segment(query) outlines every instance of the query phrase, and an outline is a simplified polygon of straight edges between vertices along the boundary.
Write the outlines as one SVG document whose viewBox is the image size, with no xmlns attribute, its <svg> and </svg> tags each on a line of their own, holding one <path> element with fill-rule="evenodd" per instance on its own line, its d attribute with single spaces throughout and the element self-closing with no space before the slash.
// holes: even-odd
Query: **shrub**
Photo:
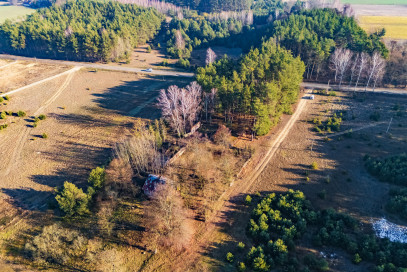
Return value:
<svg viewBox="0 0 407 272">
<path fill-rule="evenodd" d="M 88 196 L 84 193 L 82 189 L 77 188 L 74 184 L 66 181 L 64 184 L 63 189 L 58 192 L 55 198 L 59 205 L 59 207 L 68 217 L 76 215 L 84 215 L 89 213 L 88 206 L 88 200 L 89 202 Z"/>
<path fill-rule="evenodd" d="M 146 52 L 149 53 L 151 53 L 152 49 L 150 45 L 147 47 L 147 48 Z"/>
<path fill-rule="evenodd" d="M 250 205 L 252 201 L 252 199 L 250 195 L 247 195 L 245 199 L 245 203 L 246 205 Z"/>
<path fill-rule="evenodd" d="M 369 118 L 372 120 L 377 122 L 378 121 L 379 121 L 381 116 L 379 112 L 377 111 L 375 111 L 375 112 L 371 114 Z"/>
<path fill-rule="evenodd" d="M 0 97 L 0 102 L 1 104 L 4 100 L 4 98 L 2 97 Z"/>
<path fill-rule="evenodd" d="M 26 243 L 24 250 L 28 257 L 37 262 L 45 262 L 61 264 L 66 264 L 70 263 L 72 259 L 78 258 L 80 259 L 85 257 L 88 242 L 85 237 L 81 236 L 79 232 L 63 228 L 56 224 L 44 227 L 41 233 L 34 237 L 32 241 Z"/>
<path fill-rule="evenodd" d="M 327 271 L 329 270 L 329 266 L 328 262 L 324 259 L 315 257 L 314 255 L 309 254 L 304 257 L 304 264 L 308 265 L 311 269 L 318 271 Z"/>
<path fill-rule="evenodd" d="M 190 67 L 190 63 L 189 60 L 185 59 L 181 59 L 183 58 L 179 59 L 177 63 L 176 63 L 178 67 L 185 68 L 183 69 L 188 69 Z"/>
<path fill-rule="evenodd" d="M 320 199 L 326 199 L 326 190 L 323 190 L 317 194 Z"/>
<path fill-rule="evenodd" d="M 0 115 L 0 119 L 6 119 L 7 117 L 7 116 L 6 112 L 1 112 Z"/>
<path fill-rule="evenodd" d="M 226 255 L 226 259 L 229 263 L 233 263 L 234 259 L 234 255 L 230 252 L 229 251 Z"/>
<path fill-rule="evenodd" d="M 45 120 L 46 119 L 46 115 L 42 114 L 38 116 L 38 119 L 41 120 Z"/>
<path fill-rule="evenodd" d="M 319 168 L 317 162 L 313 161 L 315 162 L 312 162 L 311 167 L 310 165 L 311 169 L 316 170 L 320 169 Z"/>
<path fill-rule="evenodd" d="M 101 189 L 104 185 L 106 177 L 106 172 L 104 168 L 98 167 L 94 169 L 93 169 L 90 174 L 88 180 L 88 182 L 96 191 Z"/>
<path fill-rule="evenodd" d="M 25 112 L 20 110 L 20 111 L 17 112 L 18 117 L 25 117 L 26 115 L 26 113 Z"/>
<path fill-rule="evenodd" d="M 359 254 L 357 252 L 354 256 L 353 261 L 353 263 L 358 264 L 362 261 L 362 260 Z"/>
<path fill-rule="evenodd" d="M 231 133 L 230 129 L 223 125 L 220 125 L 218 129 L 215 134 L 214 133 L 213 139 L 215 143 L 226 147 L 230 147 L 231 143 Z"/>
<path fill-rule="evenodd" d="M 44 133 L 40 136 L 44 139 L 47 139 L 48 137 L 47 133 Z"/>
<path fill-rule="evenodd" d="M 246 271 L 246 267 L 244 262 L 239 262 L 237 266 L 237 270 L 240 272 Z"/>
<path fill-rule="evenodd" d="M 7 95 L 3 97 L 5 101 L 6 100 L 9 101 L 10 99 L 8 95 Z"/>
<path fill-rule="evenodd" d="M 243 251 L 245 247 L 245 244 L 243 242 L 239 242 L 237 247 L 239 247 L 237 248 L 241 251 Z"/>
<path fill-rule="evenodd" d="M 168 67 L 169 63 L 167 59 L 163 60 L 163 62 L 161 64 L 161 65 L 166 67 L 167 65 Z"/>
</svg>

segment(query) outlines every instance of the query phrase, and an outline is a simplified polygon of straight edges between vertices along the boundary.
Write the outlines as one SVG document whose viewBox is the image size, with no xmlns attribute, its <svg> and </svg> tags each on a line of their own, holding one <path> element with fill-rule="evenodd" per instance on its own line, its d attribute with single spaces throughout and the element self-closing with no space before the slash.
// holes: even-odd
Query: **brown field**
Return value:
<svg viewBox="0 0 407 272">
<path fill-rule="evenodd" d="M 133 116 L 144 118 L 157 118 L 158 114 L 153 105 L 159 90 L 175 83 L 183 84 L 182 80 L 165 79 L 124 73 L 82 70 L 71 76 L 65 76 L 13 95 L 7 105 L 0 106 L 1 111 L 15 111 L 22 110 L 28 112 L 25 118 L 10 117 L 0 122 L 9 124 L 8 128 L 0 132 L 0 187 L 5 195 L 25 207 L 37 208 L 55 187 L 60 185 L 66 180 L 80 184 L 85 181 L 89 171 L 98 165 L 103 165 L 109 159 L 110 149 L 113 143 L 125 136 L 135 119 Z M 47 119 L 39 123 L 38 127 L 34 128 L 32 117 L 46 113 Z M 47 133 L 48 139 L 41 138 L 42 133 Z"/>
<path fill-rule="evenodd" d="M 370 5 L 352 4 L 352 8 L 354 9 L 356 16 L 406 16 L 407 12 L 407 6 L 405 5 Z"/>
<path fill-rule="evenodd" d="M 55 75 L 64 71 L 69 70 L 67 66 L 54 65 L 48 64 L 40 64 L 20 61 L 15 63 L 13 63 L 10 61 L 0 60 L 0 67 L 9 63 L 12 63 L 8 66 L 4 68 L 0 69 L 0 93 L 4 93 L 18 88 L 51 76 Z"/>
</svg>

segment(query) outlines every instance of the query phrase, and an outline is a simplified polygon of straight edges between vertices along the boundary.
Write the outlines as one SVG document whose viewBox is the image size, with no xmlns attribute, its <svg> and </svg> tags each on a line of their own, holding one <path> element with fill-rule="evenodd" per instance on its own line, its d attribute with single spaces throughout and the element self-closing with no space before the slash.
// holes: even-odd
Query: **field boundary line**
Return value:
<svg viewBox="0 0 407 272">
<path fill-rule="evenodd" d="M 77 67 L 76 65 L 76 67 L 56 75 L 46 78 L 36 82 L 30 84 L 19 88 L 12 91 L 6 92 L 8 93 L 1 94 L 1 96 L 11 95 L 24 90 L 34 87 L 41 84 L 52 80 L 60 77 L 77 71 L 81 69 L 81 67 Z"/>
<path fill-rule="evenodd" d="M 2 66 L 0 66 L 0 69 L 2 69 L 12 65 L 18 63 L 17 59 L 16 61 L 6 64 Z"/>
<path fill-rule="evenodd" d="M 353 128 L 337 133 L 330 135 L 324 135 L 327 136 L 329 138 L 338 136 L 353 132 L 359 131 L 365 129 L 377 126 L 387 123 L 387 122 L 382 121 L 384 122 L 373 123 L 368 125 L 353 129 Z"/>
</svg>

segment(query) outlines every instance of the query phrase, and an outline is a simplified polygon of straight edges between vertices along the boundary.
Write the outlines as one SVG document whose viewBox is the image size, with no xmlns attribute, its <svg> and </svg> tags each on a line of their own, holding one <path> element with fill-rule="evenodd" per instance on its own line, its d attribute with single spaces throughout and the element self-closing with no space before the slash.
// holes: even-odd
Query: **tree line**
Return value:
<svg viewBox="0 0 407 272">
<path fill-rule="evenodd" d="M 305 76 L 308 80 L 312 78 L 317 79 L 321 76 L 331 76 L 323 73 L 323 71 L 328 71 L 330 57 L 335 48 L 339 47 L 351 50 L 357 54 L 363 52 L 373 56 L 374 52 L 379 52 L 381 56 L 387 57 L 389 52 L 381 39 L 385 35 L 385 30 L 368 35 L 357 23 L 353 17 L 348 17 L 335 9 L 326 9 L 302 10 L 295 14 L 290 15 L 287 19 L 277 20 L 273 23 L 270 35 L 275 37 L 280 44 L 287 49 L 292 51 L 295 56 L 300 56 L 306 65 L 306 72 Z"/>
<path fill-rule="evenodd" d="M 164 17 L 153 8 L 141 8 L 135 5 L 126 5 L 111 1 L 105 2 L 79 0 L 77 1 L 69 1 L 62 5 L 54 5 L 48 8 L 40 9 L 33 14 L 28 16 L 25 21 L 14 23 L 7 21 L 0 26 L 0 51 L 6 53 L 30 56 L 63 59 L 95 61 L 99 60 L 108 61 L 116 61 L 130 56 L 131 51 L 136 45 L 144 43 L 152 38 L 160 28 Z"/>
<path fill-rule="evenodd" d="M 166 2 L 172 3 L 176 5 L 186 7 L 197 10 L 203 12 L 231 11 L 238 11 L 247 10 L 251 8 L 252 0 L 170 0 Z"/>
</svg>

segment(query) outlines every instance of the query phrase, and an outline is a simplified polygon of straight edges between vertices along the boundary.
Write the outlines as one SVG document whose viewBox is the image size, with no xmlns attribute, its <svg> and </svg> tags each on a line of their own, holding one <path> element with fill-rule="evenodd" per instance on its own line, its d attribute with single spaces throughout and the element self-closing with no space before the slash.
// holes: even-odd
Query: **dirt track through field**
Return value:
<svg viewBox="0 0 407 272">
<path fill-rule="evenodd" d="M 31 88 L 46 82 L 49 81 L 50 81 L 65 75 L 68 75 L 75 72 L 80 70 L 82 68 L 80 67 L 75 67 L 71 69 L 62 73 L 49 77 L 39 81 L 33 83 L 6 93 L 2 94 L 2 96 L 11 95 L 24 90 Z"/>
<path fill-rule="evenodd" d="M 9 63 L 2 66 L 0 66 L 0 69 L 3 69 L 7 67 L 17 63 L 19 61 L 15 61 L 10 63 Z"/>
<path fill-rule="evenodd" d="M 253 170 L 241 178 L 223 194 L 218 202 L 215 206 L 216 213 L 211 217 L 211 221 L 203 225 L 197 232 L 199 235 L 194 247 L 190 250 L 178 256 L 179 261 L 174 261 L 172 269 L 174 271 L 185 271 L 195 263 L 206 246 L 210 246 L 208 241 L 212 240 L 213 236 L 220 227 L 228 218 L 219 215 L 227 214 L 231 206 L 226 204 L 230 199 L 246 193 L 252 187 L 275 154 L 291 130 L 303 111 L 309 98 L 305 95 L 300 101 L 295 112 L 282 130 L 278 135 L 271 143 L 265 155 L 260 160 Z"/>
<path fill-rule="evenodd" d="M 37 85 L 64 75 L 68 74 L 67 78 L 61 86 L 57 90 L 50 99 L 49 99 L 43 104 L 41 106 L 33 115 L 35 116 L 41 114 L 42 111 L 58 98 L 58 97 L 67 87 L 72 79 L 75 72 L 80 70 L 80 67 L 76 67 L 63 73 L 34 83 L 34 85 Z M 10 172 L 12 168 L 16 165 L 18 158 L 27 140 L 30 131 L 29 127 L 25 126 L 22 130 L 19 137 L 16 142 L 16 146 L 12 153 L 12 154 L 5 170 L 3 176 L 7 176 Z M 27 89 L 27 86 L 20 89 Z M 19 89 L 13 91 L 14 93 L 19 90 Z"/>
</svg>

